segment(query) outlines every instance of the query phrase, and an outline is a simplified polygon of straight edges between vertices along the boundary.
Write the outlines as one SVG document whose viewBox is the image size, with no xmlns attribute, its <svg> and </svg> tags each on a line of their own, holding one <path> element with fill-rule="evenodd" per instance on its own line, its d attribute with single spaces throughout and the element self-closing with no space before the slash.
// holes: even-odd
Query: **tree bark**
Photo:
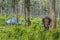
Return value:
<svg viewBox="0 0 60 40">
<path fill-rule="evenodd" d="M 30 19 L 30 0 L 27 0 L 27 10 L 28 22 L 28 26 L 31 24 Z"/>
<path fill-rule="evenodd" d="M 24 0 L 23 3 L 24 3 L 23 7 L 24 17 L 25 27 L 26 25 L 26 21 L 27 23 L 26 16 L 27 16 L 26 11 L 26 2 L 25 1 L 27 0 Z"/>
<path fill-rule="evenodd" d="M 50 11 L 51 23 L 51 28 L 56 28 L 56 17 L 55 6 L 55 0 L 50 0 Z"/>
<path fill-rule="evenodd" d="M 26 20 L 28 20 L 28 27 L 30 24 L 30 0 L 24 0 L 24 13 L 25 25 L 27 21 Z M 27 19 L 26 18 L 27 16 Z"/>
<path fill-rule="evenodd" d="M 16 22 L 18 26 L 18 14 L 19 16 L 18 11 L 18 0 L 14 0 L 15 2 L 14 3 L 16 11 Z"/>
<path fill-rule="evenodd" d="M 58 15 L 58 19 L 60 16 L 60 0 L 58 0 L 57 3 Z"/>
</svg>

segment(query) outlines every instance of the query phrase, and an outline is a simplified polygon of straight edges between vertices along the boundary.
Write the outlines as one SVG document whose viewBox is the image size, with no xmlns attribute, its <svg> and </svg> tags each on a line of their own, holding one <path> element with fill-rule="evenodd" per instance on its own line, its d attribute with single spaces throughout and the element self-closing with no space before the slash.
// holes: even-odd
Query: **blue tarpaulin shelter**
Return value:
<svg viewBox="0 0 60 40">
<path fill-rule="evenodd" d="M 10 24 L 11 22 L 15 24 L 16 24 L 17 21 L 16 18 L 12 18 L 8 20 L 7 19 L 6 23 Z M 18 20 L 18 24 L 22 24 L 22 21 L 20 20 Z"/>
</svg>

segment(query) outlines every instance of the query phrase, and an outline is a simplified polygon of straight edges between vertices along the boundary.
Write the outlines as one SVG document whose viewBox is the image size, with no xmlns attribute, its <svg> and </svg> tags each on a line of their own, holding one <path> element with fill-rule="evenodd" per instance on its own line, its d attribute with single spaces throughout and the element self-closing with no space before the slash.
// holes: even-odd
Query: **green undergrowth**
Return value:
<svg viewBox="0 0 60 40">
<path fill-rule="evenodd" d="M 0 40 L 60 40 L 60 18 L 57 18 L 57 24 L 58 22 L 56 29 L 46 30 L 44 28 L 42 23 L 42 19 L 40 18 L 31 18 L 31 25 L 29 26 L 25 26 L 24 24 L 24 18 L 22 17 L 18 18 L 23 21 L 23 23 L 20 25 L 14 25 L 6 24 L 5 21 L 10 18 L 12 17 L 3 18 L 5 17 L 0 17 Z"/>
</svg>

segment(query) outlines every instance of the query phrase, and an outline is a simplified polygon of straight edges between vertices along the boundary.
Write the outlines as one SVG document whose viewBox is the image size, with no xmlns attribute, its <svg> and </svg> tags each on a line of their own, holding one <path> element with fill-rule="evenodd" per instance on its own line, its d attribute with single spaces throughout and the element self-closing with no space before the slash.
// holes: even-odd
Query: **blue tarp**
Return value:
<svg viewBox="0 0 60 40">
<path fill-rule="evenodd" d="M 8 20 L 7 19 L 6 23 L 10 24 L 11 22 L 16 24 L 16 20 L 17 22 L 16 18 L 12 18 Z M 22 21 L 20 20 L 18 20 L 18 24 L 22 24 Z"/>
</svg>

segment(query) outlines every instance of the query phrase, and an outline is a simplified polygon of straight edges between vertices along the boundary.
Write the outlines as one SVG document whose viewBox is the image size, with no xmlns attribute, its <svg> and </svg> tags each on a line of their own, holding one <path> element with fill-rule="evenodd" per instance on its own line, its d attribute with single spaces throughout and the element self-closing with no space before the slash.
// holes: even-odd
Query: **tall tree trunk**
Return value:
<svg viewBox="0 0 60 40">
<path fill-rule="evenodd" d="M 25 20 L 25 24 L 27 22 L 26 19 L 26 14 L 28 18 L 28 27 L 30 24 L 30 0 L 24 0 L 24 10 L 25 14 L 24 12 L 25 16 L 24 14 Z"/>
<path fill-rule="evenodd" d="M 24 17 L 25 27 L 26 25 L 26 21 L 27 23 L 26 17 L 27 13 L 26 15 L 26 2 L 25 1 L 27 0 L 24 0 L 23 3 L 25 4 L 23 6 L 24 10 L 23 8 L 24 12 Z"/>
<path fill-rule="evenodd" d="M 28 22 L 28 26 L 31 24 L 30 19 L 30 0 L 27 0 L 27 10 Z"/>
<path fill-rule="evenodd" d="M 18 3 L 16 6 L 16 22 L 18 26 Z"/>
<path fill-rule="evenodd" d="M 58 15 L 58 19 L 60 16 L 60 0 L 58 0 L 57 3 Z"/>
<path fill-rule="evenodd" d="M 28 26 L 31 24 L 30 19 L 30 8 L 28 6 L 27 10 L 28 22 Z"/>
<path fill-rule="evenodd" d="M 50 16 L 52 21 L 51 22 L 51 28 L 56 28 L 56 17 L 55 6 L 55 0 L 50 0 Z"/>
<path fill-rule="evenodd" d="M 18 19 L 19 21 L 18 17 L 19 13 L 18 15 L 18 0 L 15 0 L 15 3 L 14 3 L 16 11 L 16 22 L 18 26 Z"/>
</svg>

